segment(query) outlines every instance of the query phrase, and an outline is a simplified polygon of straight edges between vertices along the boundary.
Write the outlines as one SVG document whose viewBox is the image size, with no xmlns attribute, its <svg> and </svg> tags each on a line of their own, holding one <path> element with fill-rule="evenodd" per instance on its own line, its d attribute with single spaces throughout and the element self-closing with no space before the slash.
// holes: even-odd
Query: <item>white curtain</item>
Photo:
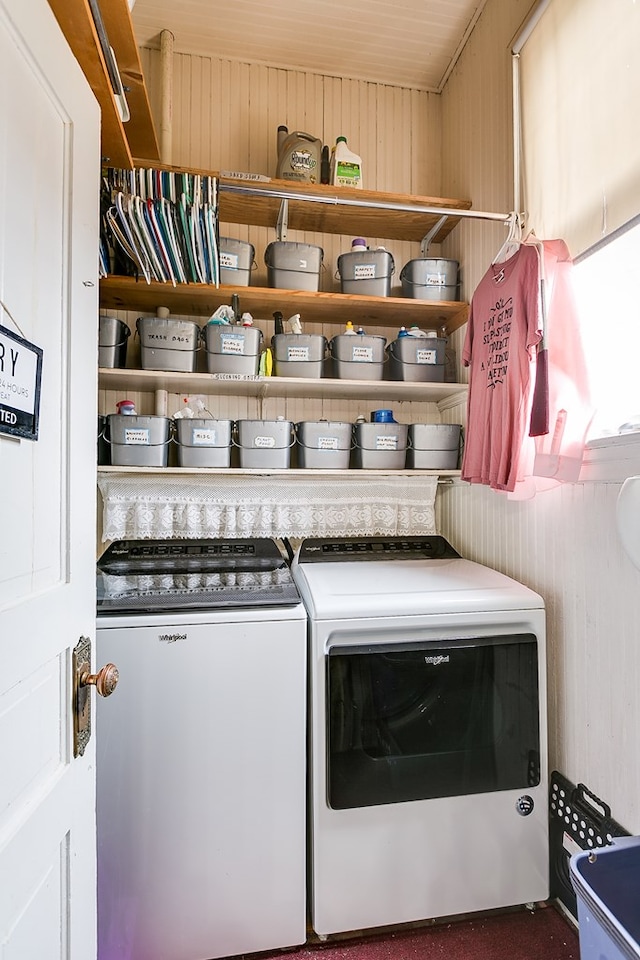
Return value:
<svg viewBox="0 0 640 960">
<path fill-rule="evenodd" d="M 640 103 L 640 3 L 633 0 L 551 0 L 520 53 L 520 69 L 523 145 L 524 203 L 528 226 L 543 238 L 564 238 L 573 259 L 640 213 L 640 125 L 637 120 Z M 623 282 L 625 278 L 610 278 L 612 283 Z"/>
</svg>

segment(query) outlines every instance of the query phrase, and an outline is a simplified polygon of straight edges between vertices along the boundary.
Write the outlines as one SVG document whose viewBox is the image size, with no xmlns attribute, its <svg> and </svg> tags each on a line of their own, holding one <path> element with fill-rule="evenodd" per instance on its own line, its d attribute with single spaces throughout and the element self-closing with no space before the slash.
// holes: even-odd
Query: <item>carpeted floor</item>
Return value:
<svg viewBox="0 0 640 960">
<path fill-rule="evenodd" d="M 358 939 L 311 943 L 292 951 L 262 954 L 261 960 L 280 958 L 280 960 L 580 960 L 578 935 L 568 920 L 553 906 L 542 906 L 533 911 L 524 910 L 497 915 L 437 924 Z"/>
</svg>

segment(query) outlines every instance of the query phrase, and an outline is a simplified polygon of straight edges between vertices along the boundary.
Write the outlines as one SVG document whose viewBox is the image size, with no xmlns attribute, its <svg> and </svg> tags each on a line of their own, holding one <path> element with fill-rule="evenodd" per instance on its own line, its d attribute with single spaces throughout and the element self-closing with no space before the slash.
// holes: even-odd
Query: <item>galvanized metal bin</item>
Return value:
<svg viewBox="0 0 640 960">
<path fill-rule="evenodd" d="M 233 421 L 210 418 L 179 418 L 174 420 L 175 438 L 178 448 L 178 464 L 183 467 L 205 467 L 222 468 L 230 466 L 230 461 Z"/>
<path fill-rule="evenodd" d="M 196 321 L 175 319 L 164 317 L 139 317 L 136 322 L 137 332 L 140 338 L 141 352 L 141 365 L 143 369 L 183 372 L 195 372 L 197 363 L 197 354 L 200 338 L 200 327 Z"/>
<path fill-rule="evenodd" d="M 352 424 L 348 422 L 321 421 L 304 421 L 296 424 L 296 430 L 297 442 L 296 446 L 298 466 L 302 468 L 335 469 L 347 469 L 349 465 L 352 440 Z"/>
<path fill-rule="evenodd" d="M 387 250 L 366 250 L 349 252 L 339 256 L 337 262 L 338 272 L 341 282 L 341 292 L 347 294 L 380 296 L 385 297 L 389 296 L 391 287 L 391 279 L 395 269 L 395 264 L 392 256 Z"/>
<path fill-rule="evenodd" d="M 354 467 L 359 468 L 397 470 L 404 469 L 405 465 L 408 430 L 408 424 L 381 422 L 372 423 L 355 423 L 354 428 L 355 447 L 354 452 Z"/>
<path fill-rule="evenodd" d="M 458 464 L 460 445 L 461 425 L 416 423 L 409 425 L 406 465 L 410 469 L 433 469 L 452 470 L 457 468 Z"/>
<path fill-rule="evenodd" d="M 332 338 L 329 344 L 329 350 L 332 360 L 332 371 L 335 378 L 342 379 L 365 380 L 382 380 L 384 369 L 386 337 L 352 334 L 341 334 Z"/>
<path fill-rule="evenodd" d="M 454 260 L 435 258 L 419 258 L 407 262 L 403 267 L 400 274 L 403 295 L 408 298 L 442 301 L 457 301 L 459 297 L 459 289 L 458 280 L 459 262 Z"/>
<path fill-rule="evenodd" d="M 209 373 L 224 373 L 248 375 L 257 375 L 259 366 L 262 333 L 258 327 L 209 323 L 203 329 L 203 335 L 207 357 L 207 368 Z"/>
<path fill-rule="evenodd" d="M 255 253 L 254 246 L 250 243 L 232 238 L 220 236 L 219 242 L 220 283 L 238 286 L 249 286 L 251 281 L 251 271 L 253 266 Z"/>
<path fill-rule="evenodd" d="M 109 440 L 111 447 L 111 464 L 122 466 L 166 466 L 168 462 L 168 454 L 170 439 L 171 419 L 166 417 L 112 414 L 108 416 L 109 424 Z"/>
<path fill-rule="evenodd" d="M 324 253 L 322 247 L 302 243 L 283 241 L 274 241 L 265 248 L 264 259 L 267 268 L 268 286 L 274 288 L 281 288 L 298 290 L 315 291 L 319 290 L 319 279 Z"/>
<path fill-rule="evenodd" d="M 282 377 L 319 378 L 323 376 L 323 365 L 327 344 L 326 338 L 318 334 L 275 334 L 271 341 L 275 374 Z"/>
<path fill-rule="evenodd" d="M 405 335 L 391 342 L 387 348 L 389 357 L 389 375 L 391 380 L 398 381 L 444 382 L 446 338 Z"/>
<path fill-rule="evenodd" d="M 127 346 L 131 331 L 128 325 L 123 321 L 114 317 L 99 315 L 99 334 L 98 367 L 103 368 L 122 368 L 126 366 Z"/>
<path fill-rule="evenodd" d="M 269 469 L 290 467 L 291 448 L 296 440 L 292 422 L 285 420 L 247 420 L 236 421 L 237 440 L 235 442 L 239 449 L 240 468 L 264 468 Z"/>
</svg>

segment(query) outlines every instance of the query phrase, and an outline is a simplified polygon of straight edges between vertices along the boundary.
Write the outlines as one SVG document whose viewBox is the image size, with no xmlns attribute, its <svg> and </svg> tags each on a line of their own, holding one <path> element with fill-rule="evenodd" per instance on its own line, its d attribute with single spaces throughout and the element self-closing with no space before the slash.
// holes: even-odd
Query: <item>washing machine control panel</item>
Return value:
<svg viewBox="0 0 640 960">
<path fill-rule="evenodd" d="M 419 537 L 376 537 L 354 538 L 312 538 L 304 540 L 300 548 L 299 563 L 362 560 L 402 560 L 447 559 L 456 558 L 460 556 L 443 537 L 435 535 Z"/>
</svg>

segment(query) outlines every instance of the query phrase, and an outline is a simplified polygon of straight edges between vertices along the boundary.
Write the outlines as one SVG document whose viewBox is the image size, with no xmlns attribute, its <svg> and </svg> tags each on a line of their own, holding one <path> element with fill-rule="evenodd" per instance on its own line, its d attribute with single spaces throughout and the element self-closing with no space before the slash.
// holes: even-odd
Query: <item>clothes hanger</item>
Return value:
<svg viewBox="0 0 640 960">
<path fill-rule="evenodd" d="M 508 259 L 512 254 L 512 247 L 518 248 L 521 242 L 522 234 L 522 227 L 520 218 L 517 212 L 512 211 L 507 219 L 508 233 L 505 241 L 492 261 L 492 267 Z M 500 282 L 504 277 L 504 272 L 501 271 L 497 274 L 494 273 L 494 278 L 496 282 Z"/>
</svg>

